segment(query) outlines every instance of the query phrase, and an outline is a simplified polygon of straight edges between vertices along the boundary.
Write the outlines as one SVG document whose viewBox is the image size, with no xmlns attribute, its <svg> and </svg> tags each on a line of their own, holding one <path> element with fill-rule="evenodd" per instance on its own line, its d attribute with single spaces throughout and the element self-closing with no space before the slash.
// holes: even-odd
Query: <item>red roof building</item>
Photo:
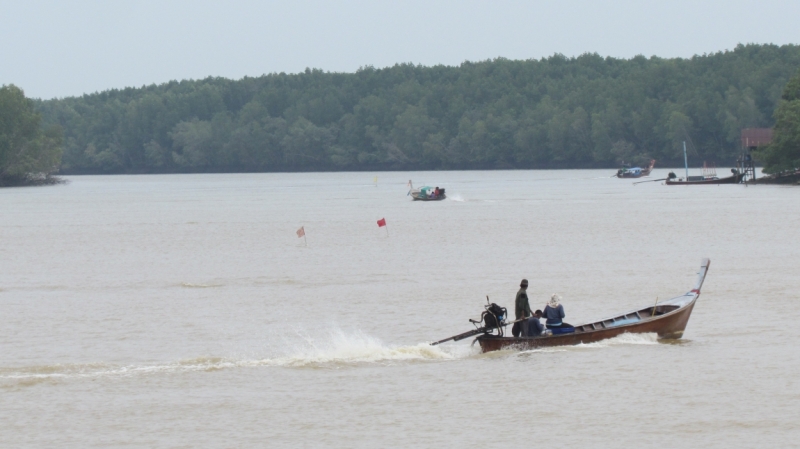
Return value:
<svg viewBox="0 0 800 449">
<path fill-rule="evenodd" d="M 772 140 L 773 130 L 770 128 L 749 128 L 741 130 L 741 144 L 743 148 L 753 148 L 769 144 Z"/>
</svg>

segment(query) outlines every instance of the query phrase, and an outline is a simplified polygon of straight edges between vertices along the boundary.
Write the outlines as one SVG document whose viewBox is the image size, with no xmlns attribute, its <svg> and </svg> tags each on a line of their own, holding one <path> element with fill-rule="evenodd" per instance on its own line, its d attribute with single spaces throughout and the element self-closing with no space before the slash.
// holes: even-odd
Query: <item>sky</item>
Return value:
<svg viewBox="0 0 800 449">
<path fill-rule="evenodd" d="M 619 1 L 589 0 L 484 1 L 464 0 L 344 1 L 286 0 L 282 1 L 232 0 L 221 1 L 185 0 L 78 0 L 36 1 L 0 0 L 0 85 L 14 84 L 25 90 L 26 96 L 45 99 L 80 95 L 104 90 L 218 76 L 235 79 L 277 72 L 296 73 L 310 67 L 335 72 L 353 72 L 364 66 L 385 67 L 400 63 L 457 65 L 463 62 L 498 58 L 537 59 L 559 53 L 569 57 L 592 53 L 626 59 L 636 56 L 683 57 L 734 49 L 738 43 L 800 44 L 800 0 L 723 0 Z"/>
</svg>

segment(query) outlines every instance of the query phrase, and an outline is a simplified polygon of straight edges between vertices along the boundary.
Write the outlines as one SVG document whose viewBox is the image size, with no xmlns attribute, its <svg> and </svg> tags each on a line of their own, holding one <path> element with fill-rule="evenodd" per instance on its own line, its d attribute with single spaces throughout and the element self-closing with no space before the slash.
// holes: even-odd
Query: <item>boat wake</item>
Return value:
<svg viewBox="0 0 800 449">
<path fill-rule="evenodd" d="M 456 360 L 479 354 L 478 347 L 454 346 L 431 346 L 427 343 L 394 346 L 385 344 L 373 337 L 357 332 L 348 334 L 340 330 L 332 330 L 325 339 L 316 339 L 298 334 L 303 343 L 286 344 L 289 349 L 279 356 L 262 358 L 214 357 L 200 357 L 172 362 L 128 365 L 103 363 L 69 364 L 7 368 L 0 367 L 0 387 L 26 386 L 80 379 L 115 378 L 165 374 L 176 374 L 196 372 L 208 372 L 230 369 L 268 367 L 335 369 L 377 364 L 387 366 L 404 363 Z"/>
<path fill-rule="evenodd" d="M 592 343 L 578 345 L 577 348 L 604 348 L 613 346 L 628 345 L 658 345 L 658 335 L 655 333 L 624 333 L 613 338 Z"/>
<path fill-rule="evenodd" d="M 204 284 L 190 283 L 184 282 L 180 285 L 185 288 L 216 288 L 224 286 L 221 284 Z"/>
<path fill-rule="evenodd" d="M 275 367 L 317 369 L 336 369 L 369 365 L 390 366 L 400 364 L 458 360 L 481 355 L 479 347 L 463 345 L 448 345 L 430 346 L 427 342 L 413 345 L 388 345 L 375 338 L 360 332 L 346 333 L 340 330 L 332 330 L 324 339 L 316 339 L 298 333 L 301 343 L 295 338 L 293 344 L 283 342 L 289 348 L 283 355 L 262 358 L 220 357 L 199 357 L 171 362 L 143 364 L 118 364 L 106 363 L 60 364 L 37 366 L 0 368 L 0 387 L 5 388 L 21 387 L 72 380 L 106 378 L 126 378 L 140 376 L 202 372 L 211 372 L 220 370 L 265 367 Z M 614 338 L 584 345 L 543 348 L 520 352 L 510 351 L 515 354 L 558 352 L 625 345 L 658 345 L 657 334 L 634 334 L 626 333 Z"/>
<path fill-rule="evenodd" d="M 375 363 L 389 365 L 401 362 L 430 361 L 459 359 L 480 352 L 475 348 L 466 348 L 459 346 L 432 346 L 427 343 L 395 346 L 385 344 L 378 339 L 358 331 L 347 333 L 339 329 L 332 329 L 322 340 L 298 333 L 302 343 L 286 342 L 286 346 L 290 348 L 285 356 L 269 359 L 269 364 L 275 366 L 333 368 L 351 365 L 370 364 Z"/>
<path fill-rule="evenodd" d="M 455 195 L 448 195 L 447 198 L 448 199 L 452 201 L 461 202 L 465 202 L 465 200 L 461 195 L 457 194 Z"/>
<path fill-rule="evenodd" d="M 612 347 L 616 346 L 637 345 L 658 345 L 658 335 L 655 333 L 625 333 L 612 338 L 608 339 L 586 344 L 581 344 L 574 346 L 559 346 L 531 349 L 520 352 L 520 354 L 539 353 L 550 353 L 565 352 L 573 350 L 595 349 Z"/>
</svg>

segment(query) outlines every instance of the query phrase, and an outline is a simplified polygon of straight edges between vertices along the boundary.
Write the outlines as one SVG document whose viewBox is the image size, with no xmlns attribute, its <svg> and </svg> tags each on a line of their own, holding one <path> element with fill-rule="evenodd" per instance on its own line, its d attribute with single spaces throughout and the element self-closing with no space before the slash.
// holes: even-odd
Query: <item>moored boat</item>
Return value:
<svg viewBox="0 0 800 449">
<path fill-rule="evenodd" d="M 736 184 L 741 183 L 744 177 L 744 173 L 740 173 L 735 169 L 731 169 L 733 174 L 728 177 L 720 178 L 716 176 L 688 176 L 688 178 L 677 178 L 674 173 L 670 172 L 669 176 L 665 181 L 665 185 L 707 185 L 730 184 Z"/>
<path fill-rule="evenodd" d="M 703 175 L 699 176 L 689 176 L 687 152 L 685 142 L 683 142 L 683 149 L 686 174 L 684 178 L 678 178 L 674 172 L 670 172 L 668 176 L 665 180 L 665 185 L 708 185 L 731 184 L 737 184 L 743 181 L 745 174 L 736 169 L 731 169 L 732 176 L 721 178 L 717 177 L 715 166 L 708 167 L 704 161 L 703 167 Z"/>
<path fill-rule="evenodd" d="M 630 168 L 624 167 L 618 170 L 618 172 L 614 176 L 621 178 L 638 178 L 648 176 L 651 172 L 654 167 L 656 160 L 651 160 L 648 167 L 644 168 L 638 167 L 634 167 Z"/>
<path fill-rule="evenodd" d="M 504 335 L 504 327 L 512 324 L 505 321 L 502 316 L 487 320 L 488 313 L 484 312 L 482 319 L 484 326 L 469 332 L 434 343 L 438 344 L 451 340 L 457 341 L 473 335 L 483 334 L 476 338 L 483 352 L 487 352 L 505 349 L 525 350 L 546 347 L 585 344 L 612 338 L 625 333 L 656 333 L 659 339 L 678 339 L 682 337 L 695 304 L 698 298 L 710 264 L 710 259 L 703 259 L 694 287 L 686 294 L 648 306 L 635 309 L 628 312 L 565 329 L 558 329 L 556 334 L 547 332 L 543 335 L 530 337 L 509 337 Z"/>
</svg>

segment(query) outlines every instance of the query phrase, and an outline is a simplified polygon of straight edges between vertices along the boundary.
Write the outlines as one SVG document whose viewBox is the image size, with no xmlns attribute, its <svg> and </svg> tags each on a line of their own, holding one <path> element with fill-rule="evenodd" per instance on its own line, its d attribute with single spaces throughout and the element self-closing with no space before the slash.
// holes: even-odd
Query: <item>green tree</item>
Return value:
<svg viewBox="0 0 800 449">
<path fill-rule="evenodd" d="M 15 185 L 45 181 L 50 179 L 50 174 L 58 170 L 62 152 L 62 134 L 58 127 L 41 128 L 41 115 L 34 110 L 34 102 L 26 98 L 23 91 L 14 85 L 5 85 L 0 88 L 0 185 Z"/>
<path fill-rule="evenodd" d="M 302 168 L 300 167 L 319 168 L 325 167 L 328 154 L 334 141 L 334 135 L 329 129 L 322 127 L 318 127 L 308 120 L 301 117 L 291 125 L 282 141 L 283 152 L 286 164 L 291 167 Z"/>
<path fill-rule="evenodd" d="M 211 164 L 214 148 L 213 130 L 211 122 L 194 119 L 194 120 L 177 124 L 174 129 L 170 134 L 174 142 L 174 147 L 177 151 L 173 153 L 174 162 L 179 166 L 185 168 L 208 168 Z"/>
<path fill-rule="evenodd" d="M 775 124 L 772 143 L 765 147 L 758 155 L 765 165 L 764 172 L 773 173 L 785 170 L 797 169 L 800 165 L 800 72 L 789 81 L 784 89 L 781 101 L 774 114 Z"/>
<path fill-rule="evenodd" d="M 77 97 L 35 102 L 46 124 L 60 125 L 65 131 L 62 172 L 229 171 L 492 168 L 611 167 L 622 161 L 641 164 L 654 157 L 661 167 L 684 165 L 680 141 L 693 141 L 693 165 L 701 162 L 732 163 L 740 152 L 738 138 L 742 128 L 773 126 L 779 117 L 783 128 L 791 128 L 790 115 L 773 115 L 787 82 L 800 68 L 800 45 L 739 45 L 734 50 L 682 59 L 647 58 L 617 59 L 588 53 L 575 58 L 558 55 L 538 60 L 490 60 L 432 67 L 405 64 L 379 69 L 368 67 L 351 74 L 310 69 L 298 74 L 273 74 L 237 80 L 211 78 L 113 90 Z"/>
</svg>

